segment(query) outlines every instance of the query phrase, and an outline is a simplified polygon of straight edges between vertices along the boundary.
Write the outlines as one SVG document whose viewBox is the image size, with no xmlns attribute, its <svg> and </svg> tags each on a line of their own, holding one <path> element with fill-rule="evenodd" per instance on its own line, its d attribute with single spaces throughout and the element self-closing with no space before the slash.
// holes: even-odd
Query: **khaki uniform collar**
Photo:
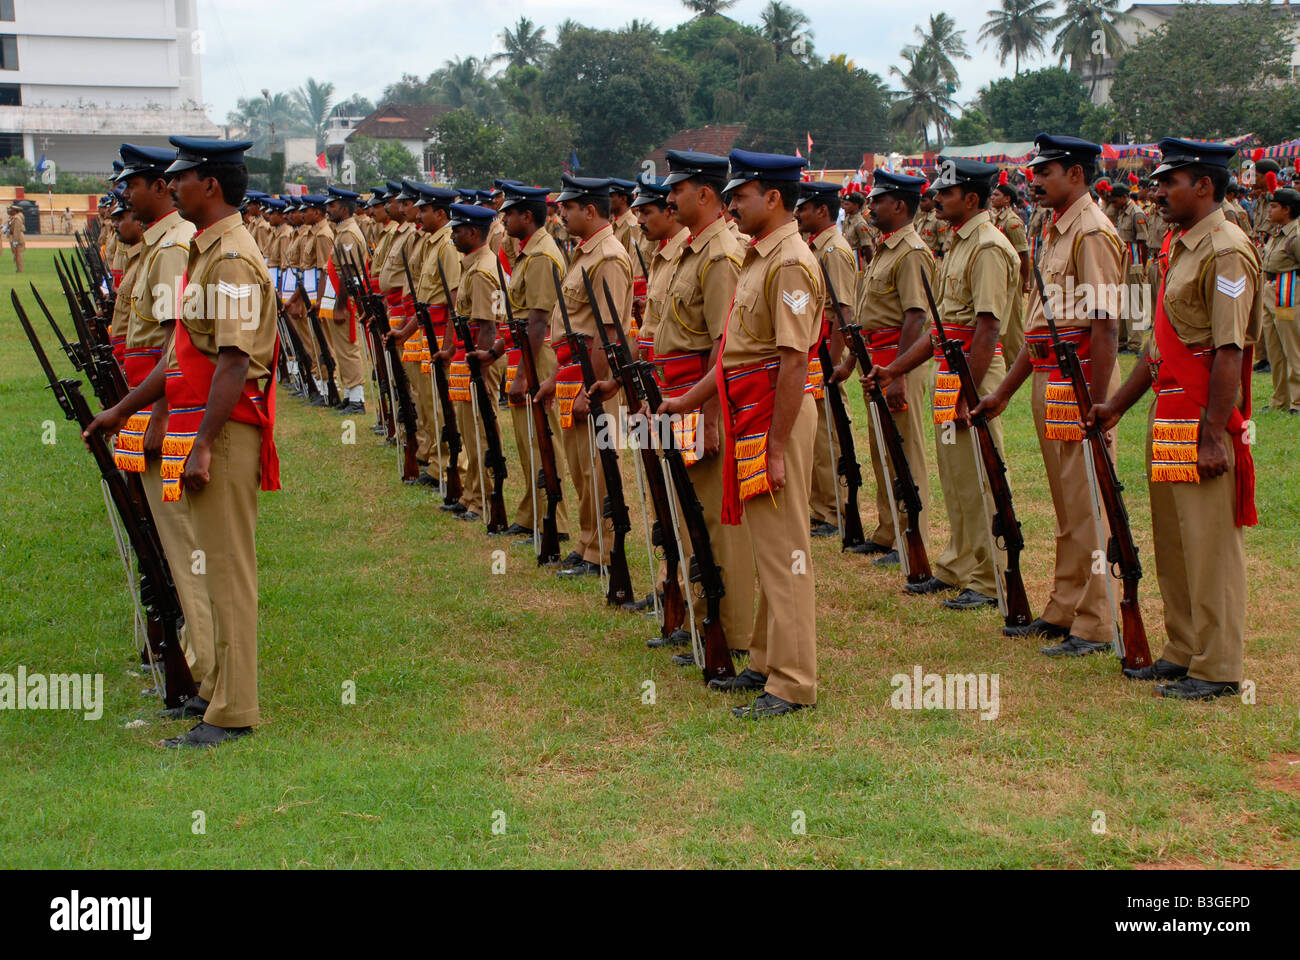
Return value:
<svg viewBox="0 0 1300 960">
<path fill-rule="evenodd" d="M 148 227 L 144 232 L 142 241 L 145 245 L 152 246 L 158 243 L 167 232 L 180 223 L 182 218 L 177 210 L 173 209 Z"/>
<path fill-rule="evenodd" d="M 613 224 L 608 222 L 600 229 L 596 233 L 582 241 L 578 246 L 579 251 L 585 252 L 596 247 L 605 239 L 613 235 Z"/>
<path fill-rule="evenodd" d="M 701 252 L 715 236 L 727 229 L 728 222 L 725 216 L 720 214 L 712 221 L 697 235 L 688 238 L 687 244 L 692 252 Z"/>
<path fill-rule="evenodd" d="M 1188 250 L 1194 249 L 1214 229 L 1225 222 L 1225 216 L 1221 208 L 1216 206 L 1210 213 L 1191 228 L 1178 237 L 1178 241 Z"/>
<path fill-rule="evenodd" d="M 985 223 L 992 223 L 988 210 L 982 210 L 963 223 L 961 227 L 957 229 L 956 233 L 960 238 L 965 239 L 981 225 Z"/>
<path fill-rule="evenodd" d="M 837 225 L 833 223 L 811 238 L 811 248 L 819 253 L 825 250 L 840 233 Z"/>
<path fill-rule="evenodd" d="M 521 254 L 531 254 L 536 253 L 543 244 L 548 235 L 544 228 L 539 228 L 530 236 L 520 251 Z"/>
<path fill-rule="evenodd" d="M 196 233 L 192 241 L 201 253 L 206 251 L 224 235 L 236 226 L 242 226 L 242 216 L 236 212 L 212 224 L 203 230 Z"/>
<path fill-rule="evenodd" d="M 892 250 L 895 247 L 907 236 L 916 234 L 916 230 L 913 223 L 909 222 L 902 227 L 882 237 L 885 246 Z"/>
<path fill-rule="evenodd" d="M 654 255 L 670 262 L 674 261 L 680 257 L 686 248 L 689 237 L 689 231 L 683 227 L 676 232 L 673 236 L 664 241 L 662 245 L 658 245 Z"/>
<path fill-rule="evenodd" d="M 1059 234 L 1063 234 L 1072 228 L 1076 220 L 1080 218 L 1088 205 L 1096 206 L 1092 201 L 1089 193 L 1085 192 L 1079 197 L 1053 222 L 1052 226 Z"/>
<path fill-rule="evenodd" d="M 783 241 L 791 237 L 798 237 L 799 229 L 797 220 L 792 219 L 762 237 L 751 241 L 750 248 L 760 257 L 766 258 Z"/>
</svg>

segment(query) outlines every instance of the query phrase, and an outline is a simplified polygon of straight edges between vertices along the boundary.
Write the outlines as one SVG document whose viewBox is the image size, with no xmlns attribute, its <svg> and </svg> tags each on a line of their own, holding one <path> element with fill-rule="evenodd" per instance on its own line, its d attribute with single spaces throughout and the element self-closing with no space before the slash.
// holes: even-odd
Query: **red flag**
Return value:
<svg viewBox="0 0 1300 960">
<path fill-rule="evenodd" d="M 318 168 L 324 171 L 328 169 L 328 166 L 325 153 L 322 152 L 317 156 L 316 161 Z"/>
<path fill-rule="evenodd" d="M 802 158 L 802 153 L 798 150 L 800 149 L 796 148 L 796 156 L 800 158 Z"/>
<path fill-rule="evenodd" d="M 814 142 L 811 137 L 810 133 L 806 133 L 807 147 L 808 153 L 810 157 L 813 148 Z"/>
</svg>

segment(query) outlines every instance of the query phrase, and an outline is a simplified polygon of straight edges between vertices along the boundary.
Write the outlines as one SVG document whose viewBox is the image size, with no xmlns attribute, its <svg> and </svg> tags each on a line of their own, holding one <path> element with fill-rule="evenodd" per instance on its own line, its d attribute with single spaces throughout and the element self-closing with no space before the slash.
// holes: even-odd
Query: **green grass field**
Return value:
<svg viewBox="0 0 1300 960">
<path fill-rule="evenodd" d="M 1256 684 L 1256 702 L 1171 703 L 1121 678 L 1113 657 L 1055 662 L 1037 654 L 1038 642 L 1001 638 L 996 612 L 958 613 L 901 593 L 901 576 L 839 551 L 838 541 L 814 541 L 821 689 L 818 710 L 759 724 L 734 721 L 726 709 L 740 700 L 713 693 L 644 644 L 653 621 L 604 608 L 595 580 L 566 585 L 534 564 L 531 552 L 485 537 L 480 526 L 450 521 L 427 493 L 400 485 L 394 451 L 374 445 L 365 416 L 348 446 L 339 416 L 285 401 L 278 430 L 284 490 L 260 498 L 262 726 L 254 737 L 208 752 L 161 751 L 154 743 L 188 727 L 155 719 L 132 668 L 130 605 L 93 463 L 45 387 L 4 292 L 0 330 L 0 536 L 0 671 L 104 673 L 106 707 L 98 723 L 61 711 L 0 711 L 0 867 L 979 867 L 1298 866 L 1300 858 L 1299 755 L 1296 547 L 1300 537 L 1300 484 L 1293 470 L 1300 420 L 1258 414 L 1259 526 L 1247 532 L 1250 595 L 1245 675 Z M 1046 599 L 1053 517 L 1024 391 L 1006 416 L 1011 479 L 1027 542 L 1025 577 L 1036 611 Z M 1001 715 L 989 722 L 974 712 L 893 710 L 890 678 L 918 664 L 927 672 L 1000 674 Z M 1164 643 L 1140 453 L 1144 417 L 1135 412 L 1122 424 L 1120 470 L 1146 568 L 1142 605 L 1155 652 Z M 21 293 L 33 279 L 50 300 L 56 289 L 49 250 L 29 250 Z M 639 594 L 650 584 L 636 508 L 628 555 Z M 946 533 L 936 477 L 930 525 L 937 550 Z M 865 415 L 857 395 L 855 423 L 866 477 Z M 521 474 L 512 458 L 506 495 L 513 512 Z M 506 575 L 490 573 L 495 549 L 508 551 Z M 0 291 L 16 279 L 9 259 L 0 264 Z M 44 420 L 57 420 L 55 444 L 41 443 Z M 342 703 L 345 681 L 356 682 L 356 705 Z M 655 703 L 642 703 L 645 681 L 655 683 Z"/>
</svg>

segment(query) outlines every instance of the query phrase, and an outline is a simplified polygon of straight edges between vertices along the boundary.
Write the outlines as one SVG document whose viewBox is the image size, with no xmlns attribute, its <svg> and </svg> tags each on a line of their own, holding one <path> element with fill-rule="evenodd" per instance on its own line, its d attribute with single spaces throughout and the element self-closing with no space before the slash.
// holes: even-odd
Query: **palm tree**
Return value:
<svg viewBox="0 0 1300 960">
<path fill-rule="evenodd" d="M 918 26 L 913 29 L 922 42 L 916 49 L 923 55 L 937 62 L 940 75 L 951 85 L 955 87 L 958 74 L 952 58 L 970 59 L 964 40 L 964 31 L 957 30 L 954 19 L 947 13 L 940 13 L 929 16 L 929 32 Z"/>
<path fill-rule="evenodd" d="M 892 92 L 894 102 L 890 112 L 890 121 L 911 135 L 920 135 L 926 150 L 930 148 L 929 129 L 933 124 L 936 134 L 936 144 L 940 147 L 951 126 L 951 114 L 957 105 L 950 95 L 948 78 L 944 75 L 938 59 L 929 55 L 924 46 L 907 48 L 901 53 L 909 68 L 905 72 L 894 65 L 889 71 L 900 78 L 902 90 Z"/>
<path fill-rule="evenodd" d="M 682 0 L 684 6 L 697 13 L 697 18 L 720 16 L 722 11 L 734 7 L 738 0 Z"/>
<path fill-rule="evenodd" d="M 252 154 L 266 156 L 270 145 L 270 130 L 274 126 L 276 137 L 276 145 L 283 151 L 284 137 L 297 135 L 307 132 L 308 126 L 301 107 L 293 95 L 282 92 L 271 95 L 268 90 L 267 96 L 250 98 L 238 98 L 235 110 L 228 112 L 227 121 L 230 125 L 243 127 L 247 132 L 248 137 L 254 141 Z"/>
<path fill-rule="evenodd" d="M 1058 54 L 1061 65 L 1069 58 L 1071 72 L 1082 73 L 1082 63 L 1088 62 L 1091 66 L 1090 96 L 1094 96 L 1101 67 L 1106 59 L 1115 58 L 1128 47 L 1116 27 L 1137 21 L 1133 15 L 1118 11 L 1120 0 L 1065 0 L 1064 12 L 1052 22 L 1051 27 L 1059 30 L 1051 50 Z"/>
<path fill-rule="evenodd" d="M 476 112 L 483 106 L 491 88 L 487 79 L 487 62 L 472 56 L 463 58 L 457 57 L 447 61 L 439 72 L 439 84 L 440 100 L 454 108 L 467 107 Z"/>
<path fill-rule="evenodd" d="M 771 0 L 760 14 L 762 35 L 772 44 L 778 58 L 788 54 L 793 54 L 795 41 L 802 35 L 810 37 L 811 33 L 806 29 L 810 22 L 807 16 L 801 11 L 779 0 Z"/>
<path fill-rule="evenodd" d="M 293 92 L 293 98 L 313 130 L 316 141 L 316 148 L 319 153 L 324 147 L 326 127 L 328 123 L 335 88 L 332 82 L 319 82 L 309 76 L 304 84 Z"/>
<path fill-rule="evenodd" d="M 508 27 L 498 34 L 504 48 L 504 52 L 493 54 L 488 62 L 507 61 L 507 65 L 519 67 L 540 65 L 546 54 L 552 49 L 552 45 L 545 40 L 544 35 L 547 30 L 543 27 L 536 27 L 531 19 L 521 16 L 514 29 Z"/>
<path fill-rule="evenodd" d="M 659 39 L 661 32 L 652 22 L 638 19 L 633 19 L 619 32 L 631 38 L 643 38 L 652 42 Z"/>
<path fill-rule="evenodd" d="M 1001 9 L 988 11 L 988 20 L 978 33 L 978 39 L 985 44 L 992 42 L 996 44 L 1000 65 L 1004 65 L 1008 56 L 1014 56 L 1014 71 L 1018 76 L 1021 57 L 1044 53 L 1046 36 L 1052 26 L 1053 18 L 1050 14 L 1054 6 L 1054 0 L 1001 0 Z"/>
</svg>

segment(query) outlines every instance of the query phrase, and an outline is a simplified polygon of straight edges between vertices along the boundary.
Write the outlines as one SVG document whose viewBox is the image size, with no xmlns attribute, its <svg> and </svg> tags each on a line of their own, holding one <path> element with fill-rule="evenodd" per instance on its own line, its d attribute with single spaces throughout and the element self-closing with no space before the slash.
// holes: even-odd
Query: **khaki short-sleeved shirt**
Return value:
<svg viewBox="0 0 1300 960">
<path fill-rule="evenodd" d="M 447 300 L 438 268 L 439 263 L 454 295 L 460 283 L 462 264 L 462 258 L 451 241 L 451 225 L 445 225 L 431 235 L 427 235 L 426 246 L 420 265 L 420 271 L 417 281 L 417 298 L 421 303 L 444 305 Z"/>
<path fill-rule="evenodd" d="M 395 222 L 390 220 L 382 226 L 372 252 L 370 265 L 371 273 L 377 277 L 387 255 L 387 251 L 396 235 L 398 226 Z"/>
<path fill-rule="evenodd" d="M 485 242 L 481 247 L 465 255 L 462 261 L 462 271 L 456 298 L 456 313 L 477 323 L 496 323 L 505 319 L 498 313 L 498 301 L 495 295 L 500 288 L 495 266 L 495 254 Z"/>
<path fill-rule="evenodd" d="M 814 347 L 820 334 L 825 294 L 819 266 L 813 252 L 800 237 L 797 222 L 792 220 L 748 245 L 737 281 L 736 293 L 728 316 L 725 348 L 720 361 L 724 369 L 780 358 L 780 348 L 793 349 L 806 354 Z"/>
<path fill-rule="evenodd" d="M 121 293 L 132 289 L 139 269 L 141 253 L 144 247 L 143 240 L 128 247 L 126 253 L 126 266 L 119 289 L 119 294 L 115 300 L 110 326 L 110 336 L 123 338 L 127 337 L 132 308 L 131 296 Z"/>
<path fill-rule="evenodd" d="M 8 238 L 10 243 L 17 246 L 25 246 L 25 240 L 24 229 L 25 227 L 23 215 L 19 213 L 15 213 L 10 215 L 8 220 L 9 232 Z"/>
<path fill-rule="evenodd" d="M 278 268 L 284 266 L 286 248 L 292 233 L 292 228 L 286 223 L 282 223 L 275 227 L 270 239 L 265 256 L 266 261 L 269 266 Z"/>
<path fill-rule="evenodd" d="M 611 225 L 607 224 L 576 247 L 562 283 L 562 292 L 573 332 L 591 336 L 599 344 L 594 313 L 584 285 L 582 270 L 588 271 L 593 289 L 600 300 L 598 304 L 605 325 L 610 326 L 615 322 L 608 314 L 608 306 L 604 297 L 602 281 L 608 283 L 612 297 L 619 310 L 619 318 L 626 335 L 632 316 L 632 269 L 626 249 L 616 238 Z M 565 340 L 565 329 L 558 301 L 551 315 L 551 344 L 557 345 Z"/>
<path fill-rule="evenodd" d="M 379 286 L 383 290 L 399 289 L 403 294 L 409 293 L 405 265 L 402 255 L 405 251 L 409 263 L 412 251 L 411 246 L 418 236 L 418 231 L 412 222 L 405 222 L 397 226 L 386 249 L 378 277 Z M 415 276 L 415 267 L 412 263 L 412 276 Z"/>
<path fill-rule="evenodd" d="M 995 224 L 1007 238 L 1017 253 L 1028 253 L 1028 244 L 1025 226 L 1021 218 L 1009 205 L 998 212 L 994 219 Z"/>
<path fill-rule="evenodd" d="M 180 295 L 189 262 L 190 245 L 195 234 L 194 225 L 174 210 L 146 229 L 143 237 L 139 268 L 131 285 L 123 283 L 119 293 L 119 302 L 124 292 L 130 301 L 131 310 L 126 342 L 127 348 L 162 347 L 167 339 L 166 330 L 159 324 L 177 319 L 180 306 Z"/>
<path fill-rule="evenodd" d="M 518 319 L 523 319 L 527 311 L 534 310 L 553 311 L 557 299 L 553 270 L 557 268 L 562 278 L 566 269 L 563 255 L 553 237 L 543 228 L 534 232 L 525 243 L 509 277 L 509 289 L 512 308 Z"/>
<path fill-rule="evenodd" d="M 913 225 L 908 224 L 882 238 L 868 267 L 855 311 L 855 320 L 865 330 L 902 327 L 906 310 L 919 309 L 929 312 L 922 277 L 933 285 L 935 262 L 931 249 L 920 238 Z"/>
<path fill-rule="evenodd" d="M 1262 328 L 1264 287 L 1257 250 L 1242 230 L 1225 219 L 1222 209 L 1216 209 L 1189 230 L 1171 242 L 1164 284 L 1163 305 L 1173 328 L 1181 340 L 1193 349 L 1228 346 L 1243 348 L 1257 341 Z M 1152 336 L 1149 349 L 1153 359 L 1159 356 L 1156 341 Z"/>
<path fill-rule="evenodd" d="M 833 224 L 811 239 L 810 245 L 816 259 L 829 273 L 838 303 L 852 308 L 856 299 L 857 267 L 856 255 L 837 226 Z M 827 289 L 825 309 L 831 311 L 830 293 Z"/>
<path fill-rule="evenodd" d="M 1039 257 L 1039 267 L 1059 328 L 1091 327 L 1092 311 L 1111 313 L 1108 304 L 1118 304 L 1118 290 L 1123 281 L 1123 249 L 1117 227 L 1097 207 L 1085 193 L 1048 226 Z M 1026 331 L 1047 327 L 1046 317 L 1040 299 L 1036 293 L 1030 297 L 1025 326 Z M 1076 291 L 1074 302 L 1066 302 L 1065 295 L 1070 288 Z M 1079 295 L 1086 289 L 1091 291 L 1091 301 Z M 1058 287 L 1062 293 L 1053 295 Z"/>
<path fill-rule="evenodd" d="M 669 291 L 677 264 L 685 250 L 690 237 L 689 231 L 684 227 L 680 227 L 672 237 L 654 244 L 647 262 L 648 270 L 646 308 L 638 330 L 638 338 L 654 343 L 657 338 L 657 331 L 669 306 L 668 301 Z"/>
<path fill-rule="evenodd" d="M 638 278 L 644 275 L 633 249 L 641 233 L 635 212 L 629 209 L 610 222 L 616 239 L 621 243 L 628 254 L 634 277 Z"/>
<path fill-rule="evenodd" d="M 941 263 L 939 274 L 938 304 L 945 325 L 974 326 L 979 313 L 992 313 L 998 320 L 1000 333 L 1004 333 L 1011 314 L 1012 299 L 1018 292 L 1019 257 L 1011 244 L 991 220 L 988 211 L 984 210 L 969 219 L 955 231 L 952 247 Z"/>
<path fill-rule="evenodd" d="M 1300 269 L 1300 220 L 1294 219 L 1284 225 L 1278 235 L 1270 239 L 1264 254 L 1263 269 L 1268 273 L 1275 274 L 1292 272 Z"/>
<path fill-rule="evenodd" d="M 350 261 L 364 265 L 367 253 L 367 245 L 364 233 L 358 220 L 354 217 L 349 217 L 335 225 L 334 247 L 342 251 L 344 256 Z M 335 257 L 335 249 L 331 249 L 330 254 L 331 258 Z"/>
<path fill-rule="evenodd" d="M 322 220 L 311 226 L 309 235 L 311 245 L 308 252 L 309 264 L 312 268 L 324 270 L 333 256 L 334 230 L 329 220 Z"/>
<path fill-rule="evenodd" d="M 255 380 L 269 376 L 277 337 L 276 308 L 267 268 L 252 237 L 237 212 L 195 234 L 190 246 L 187 273 L 187 283 L 180 315 L 195 347 L 216 363 L 221 348 L 235 348 L 250 357 L 246 380 Z M 175 367 L 175 348 L 173 337 L 168 350 L 168 367 Z"/>
<path fill-rule="evenodd" d="M 1027 235 L 1041 240 L 1049 220 L 1048 209 L 1038 205 L 1030 216 L 1027 226 Z"/>
<path fill-rule="evenodd" d="M 710 351 L 715 341 L 722 336 L 734 295 L 744 253 L 724 217 L 719 217 L 693 237 L 687 237 L 668 283 L 666 300 L 662 307 L 660 323 L 655 330 L 655 355 L 687 351 Z"/>
</svg>

